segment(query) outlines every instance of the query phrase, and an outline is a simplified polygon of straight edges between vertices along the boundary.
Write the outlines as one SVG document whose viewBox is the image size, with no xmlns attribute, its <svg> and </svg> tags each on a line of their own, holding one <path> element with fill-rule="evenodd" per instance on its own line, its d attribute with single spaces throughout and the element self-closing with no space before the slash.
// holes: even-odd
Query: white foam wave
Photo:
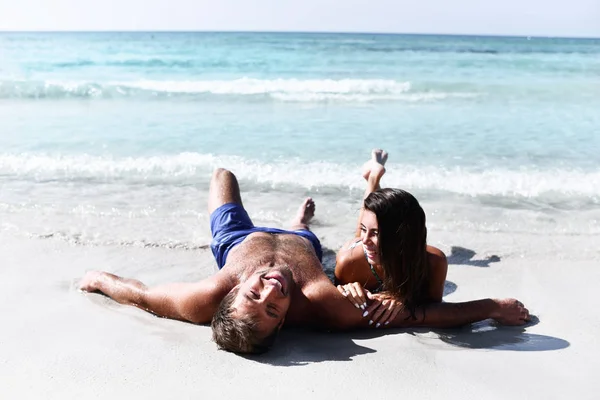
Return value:
<svg viewBox="0 0 600 400">
<path fill-rule="evenodd" d="M 305 80 L 297 79 L 260 79 L 242 78 L 231 80 L 162 81 L 150 80 L 103 82 L 69 81 L 51 81 L 5 80 L 0 82 L 0 98 L 53 98 L 76 97 L 106 97 L 155 95 L 159 94 L 168 96 L 177 95 L 238 95 L 242 96 L 253 95 L 275 95 L 296 94 L 300 95 L 315 94 L 348 95 L 374 95 L 403 93 L 410 90 L 410 83 L 381 79 L 309 79 Z"/>
<path fill-rule="evenodd" d="M 588 172 L 574 169 L 568 170 L 538 170 L 533 168 L 517 170 L 502 168 L 491 168 L 475 171 L 457 167 L 450 168 L 428 167 L 418 168 L 407 166 L 397 168 L 392 166 L 387 176 L 386 186 L 407 187 L 423 190 L 435 190 L 473 196 L 488 195 L 493 196 L 520 197 L 533 198 L 554 193 L 558 193 L 569 196 L 600 197 L 600 171 Z"/>
<path fill-rule="evenodd" d="M 349 94 L 327 93 L 302 93 L 298 94 L 280 93 L 275 93 L 271 95 L 272 98 L 286 102 L 353 102 L 362 103 L 366 102 L 387 101 L 422 102 L 438 101 L 450 98 L 470 98 L 479 97 L 479 94 L 473 93 L 456 93 L 434 92 L 424 92 L 422 93 L 409 93 L 387 94 Z"/>
<path fill-rule="evenodd" d="M 84 154 L 71 156 L 21 153 L 23 154 L 8 154 L 0 155 L 0 174 L 21 177 L 31 177 L 36 179 L 87 178 L 107 179 L 120 178 L 166 178 L 189 177 L 194 176 L 198 167 L 207 166 L 214 157 L 210 155 L 205 155 L 193 153 L 184 153 L 173 156 L 127 157 L 119 158 L 95 156 Z"/>
<path fill-rule="evenodd" d="M 209 96 L 222 96 L 249 97 L 253 99 L 268 99 L 287 102 L 358 102 L 391 101 L 419 102 L 438 101 L 450 98 L 477 98 L 479 94 L 467 92 L 449 92 L 433 90 L 412 91 L 410 82 L 382 79 L 271 79 L 260 79 L 242 78 L 231 80 L 182 81 L 162 81 L 150 80 L 105 82 L 104 83 L 77 81 L 36 81 L 18 80 L 0 81 L 0 98 L 51 99 L 74 98 L 152 98 L 186 96 L 205 98 Z"/>
<path fill-rule="evenodd" d="M 268 80 L 245 78 L 231 80 L 197 81 L 155 81 L 143 80 L 135 82 L 112 82 L 111 85 L 128 87 L 161 92 L 194 94 L 195 93 L 252 95 L 265 94 L 336 94 L 340 95 L 347 94 L 392 94 L 403 93 L 410 90 L 410 83 L 381 79 L 342 79 L 338 80 L 328 79 L 310 79 L 306 80 L 294 79 L 278 79 Z"/>
<path fill-rule="evenodd" d="M 196 184 L 200 181 L 206 181 L 212 170 L 217 167 L 229 168 L 237 174 L 239 178 L 259 185 L 278 186 L 290 185 L 315 190 L 331 188 L 346 189 L 364 189 L 364 183 L 359 173 L 361 167 L 357 164 L 338 164 L 327 162 L 305 162 L 301 160 L 280 159 L 267 163 L 235 156 L 217 156 L 209 154 L 188 153 L 148 157 L 104 157 L 87 155 L 63 156 L 24 154 L 0 154 L 0 176 L 28 180 L 65 180 L 88 179 L 94 181 L 122 180 L 136 182 L 154 182 Z M 515 170 L 500 167 L 481 170 L 454 167 L 450 168 L 436 167 L 418 167 L 410 165 L 390 164 L 383 183 L 390 187 L 401 187 L 410 190 L 438 191 L 470 196 L 490 196 L 536 198 L 548 195 L 559 194 L 564 197 L 583 197 L 600 201 L 600 171 L 584 171 L 572 169 L 539 170 L 534 168 Z"/>
</svg>

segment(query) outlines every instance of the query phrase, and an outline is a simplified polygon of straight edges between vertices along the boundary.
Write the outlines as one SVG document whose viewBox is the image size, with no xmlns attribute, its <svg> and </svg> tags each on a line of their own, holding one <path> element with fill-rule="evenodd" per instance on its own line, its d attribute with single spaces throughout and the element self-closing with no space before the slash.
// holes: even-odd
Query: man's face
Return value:
<svg viewBox="0 0 600 400">
<path fill-rule="evenodd" d="M 265 270 L 257 271 L 241 284 L 237 295 L 233 304 L 236 316 L 245 316 L 252 315 L 258 320 L 259 330 L 265 337 L 273 332 L 277 327 L 281 327 L 291 302 L 291 291 L 294 286 L 293 276 L 288 268 L 283 267 L 281 268 L 270 268 Z"/>
</svg>

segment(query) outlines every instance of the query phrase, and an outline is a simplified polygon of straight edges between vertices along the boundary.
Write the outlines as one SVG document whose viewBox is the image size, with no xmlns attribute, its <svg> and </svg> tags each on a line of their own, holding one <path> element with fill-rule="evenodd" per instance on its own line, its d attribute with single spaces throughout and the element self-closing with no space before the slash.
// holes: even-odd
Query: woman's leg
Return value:
<svg viewBox="0 0 600 400">
<path fill-rule="evenodd" d="M 386 171 L 384 166 L 388 157 L 388 153 L 381 149 L 373 149 L 371 153 L 371 159 L 364 164 L 363 169 L 363 177 L 367 182 L 367 186 L 363 198 L 363 200 L 371 193 L 380 188 L 380 181 Z M 361 230 L 361 223 L 363 211 L 362 205 L 358 220 L 355 237 L 359 237 Z"/>
</svg>

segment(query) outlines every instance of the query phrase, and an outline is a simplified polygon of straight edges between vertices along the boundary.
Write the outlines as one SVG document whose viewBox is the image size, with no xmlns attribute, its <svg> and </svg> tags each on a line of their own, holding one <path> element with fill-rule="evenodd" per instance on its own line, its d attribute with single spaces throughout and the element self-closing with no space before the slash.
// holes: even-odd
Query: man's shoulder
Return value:
<svg viewBox="0 0 600 400">
<path fill-rule="evenodd" d="M 362 311 L 358 312 L 355 308 L 346 298 L 341 295 L 336 287 L 335 287 L 325 275 L 324 279 L 313 282 L 303 288 L 303 294 L 307 300 L 307 306 L 304 311 L 311 314 L 306 316 L 315 327 L 331 329 L 347 329 L 355 326 L 360 322 L 362 315 Z"/>
<path fill-rule="evenodd" d="M 300 289 L 300 293 L 293 301 L 299 306 L 298 310 L 306 313 L 315 314 L 319 310 L 326 307 L 337 291 L 337 290 L 326 275 L 322 276 L 304 283 Z"/>
</svg>

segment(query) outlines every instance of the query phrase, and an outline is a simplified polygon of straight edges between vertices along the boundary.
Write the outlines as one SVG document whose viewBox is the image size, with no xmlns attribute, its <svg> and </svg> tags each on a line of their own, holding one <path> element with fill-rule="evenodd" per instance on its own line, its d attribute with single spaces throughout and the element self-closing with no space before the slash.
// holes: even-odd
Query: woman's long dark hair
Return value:
<svg viewBox="0 0 600 400">
<path fill-rule="evenodd" d="M 413 318 L 415 318 L 415 308 L 426 300 L 429 269 L 427 254 L 427 234 L 425 213 L 414 196 L 404 190 L 387 188 L 377 190 L 369 194 L 364 201 L 364 208 L 374 213 L 378 223 L 378 247 L 380 262 L 385 274 L 383 278 L 383 289 L 398 295 L 400 299 Z"/>
</svg>

